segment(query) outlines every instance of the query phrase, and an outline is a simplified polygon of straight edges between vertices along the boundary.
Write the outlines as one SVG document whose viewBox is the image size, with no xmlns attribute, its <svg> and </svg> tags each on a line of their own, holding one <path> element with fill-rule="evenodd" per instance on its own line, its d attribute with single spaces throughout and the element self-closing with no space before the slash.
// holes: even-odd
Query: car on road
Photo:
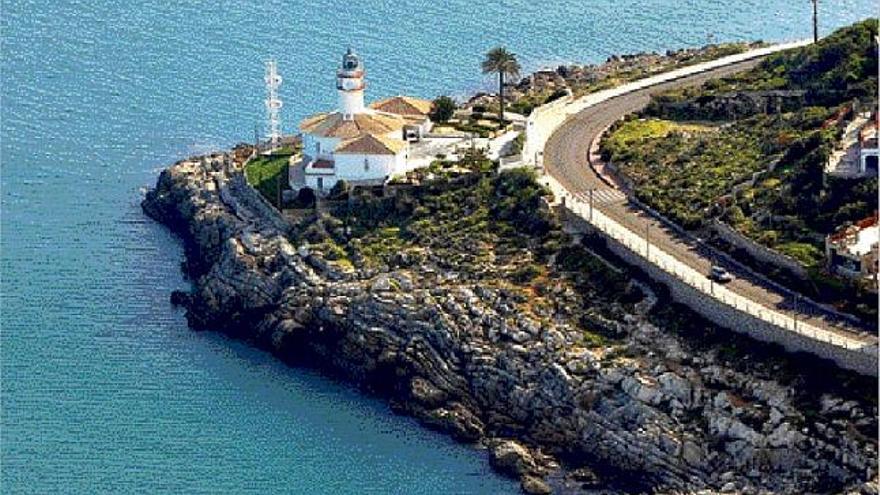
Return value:
<svg viewBox="0 0 880 495">
<path fill-rule="evenodd" d="M 710 271 L 709 278 L 719 283 L 727 283 L 732 281 L 733 277 L 726 269 L 722 267 L 717 265 L 713 265 Z"/>
</svg>

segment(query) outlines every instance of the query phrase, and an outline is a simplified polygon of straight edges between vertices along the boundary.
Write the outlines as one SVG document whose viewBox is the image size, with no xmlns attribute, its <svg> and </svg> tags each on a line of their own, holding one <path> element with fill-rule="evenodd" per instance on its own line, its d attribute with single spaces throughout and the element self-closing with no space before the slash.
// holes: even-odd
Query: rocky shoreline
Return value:
<svg viewBox="0 0 880 495">
<path fill-rule="evenodd" d="M 325 251 L 298 240 L 297 229 L 247 185 L 241 172 L 242 155 L 221 153 L 184 160 L 163 171 L 154 190 L 141 203 L 146 214 L 169 227 L 186 242 L 185 270 L 194 285 L 189 293 L 174 293 L 173 301 L 185 305 L 191 327 L 223 331 L 266 348 L 288 362 L 315 365 L 388 398 L 394 408 L 464 441 L 486 446 L 493 467 L 519 479 L 527 493 L 661 492 L 666 493 L 877 493 L 877 406 L 829 391 L 809 391 L 817 396 L 805 399 L 803 390 L 775 379 L 779 371 L 756 363 L 752 373 L 727 364 L 716 349 L 696 349 L 685 336 L 659 328 L 648 315 L 655 302 L 651 292 L 617 319 L 595 316 L 592 321 L 621 336 L 619 346 L 586 346 L 569 309 L 581 299 L 570 289 L 556 284 L 552 294 L 555 306 L 542 318 L 519 312 L 509 292 L 485 284 L 438 262 L 402 262 L 380 268 L 340 267 Z"/>
<path fill-rule="evenodd" d="M 505 100 L 513 107 L 509 110 L 527 115 L 532 108 L 569 92 L 577 97 L 585 94 L 612 87 L 630 81 L 694 64 L 742 52 L 764 46 L 763 42 L 757 41 L 750 43 L 741 42 L 733 43 L 710 44 L 697 48 L 686 48 L 675 50 L 668 50 L 664 53 L 646 52 L 610 56 L 604 62 L 597 64 L 570 64 L 560 65 L 555 68 L 545 68 L 537 70 L 523 77 L 517 82 L 506 83 Z M 463 107 L 470 109 L 494 109 L 497 105 L 497 95 L 483 92 L 479 92 L 468 99 Z"/>
</svg>

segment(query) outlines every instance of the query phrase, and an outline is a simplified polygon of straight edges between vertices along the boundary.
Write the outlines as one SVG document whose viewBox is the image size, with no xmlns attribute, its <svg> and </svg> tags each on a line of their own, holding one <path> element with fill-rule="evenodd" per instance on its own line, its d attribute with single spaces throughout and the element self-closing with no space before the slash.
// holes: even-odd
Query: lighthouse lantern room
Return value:
<svg viewBox="0 0 880 495">
<path fill-rule="evenodd" d="M 337 74 L 337 87 L 339 95 L 340 106 L 340 110 L 346 120 L 351 120 L 355 115 L 364 111 L 364 94 L 365 84 L 364 80 L 365 72 L 360 58 L 349 48 L 343 57 L 342 65 Z"/>
</svg>

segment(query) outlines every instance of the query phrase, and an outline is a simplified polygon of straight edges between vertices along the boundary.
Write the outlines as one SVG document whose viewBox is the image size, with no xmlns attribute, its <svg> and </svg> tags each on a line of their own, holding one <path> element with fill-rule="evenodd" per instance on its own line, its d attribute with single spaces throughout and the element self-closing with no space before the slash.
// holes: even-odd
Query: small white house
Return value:
<svg viewBox="0 0 880 495">
<path fill-rule="evenodd" d="M 872 116 L 872 120 L 859 132 L 859 171 L 861 174 L 878 175 L 878 160 L 880 160 L 880 147 L 878 147 L 878 128 L 876 116 Z"/>
<path fill-rule="evenodd" d="M 862 278 L 873 280 L 875 289 L 878 272 L 878 246 L 880 246 L 880 226 L 878 226 L 878 218 L 877 213 L 856 223 L 842 228 L 833 234 L 826 237 L 826 257 L 829 269 L 834 272 L 853 279 Z"/>
<path fill-rule="evenodd" d="M 326 194 L 338 181 L 343 180 L 353 185 L 382 185 L 390 176 L 408 170 L 409 141 L 417 139 L 430 130 L 430 101 L 407 97 L 396 97 L 379 101 L 368 107 L 364 106 L 365 70 L 359 57 L 350 48 L 343 57 L 341 67 L 337 73 L 337 89 L 339 97 L 339 110 L 332 112 L 319 114 L 306 118 L 299 126 L 302 133 L 303 155 L 301 162 L 291 167 L 289 180 L 292 189 L 312 188 L 319 195 Z"/>
</svg>

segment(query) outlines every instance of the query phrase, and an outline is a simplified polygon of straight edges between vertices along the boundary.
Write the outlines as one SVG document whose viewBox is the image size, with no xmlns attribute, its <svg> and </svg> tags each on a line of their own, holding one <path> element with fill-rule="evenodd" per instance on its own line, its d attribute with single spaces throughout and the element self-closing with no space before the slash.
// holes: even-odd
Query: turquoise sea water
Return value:
<svg viewBox="0 0 880 495">
<path fill-rule="evenodd" d="M 262 120 L 262 62 L 276 56 L 282 74 L 285 128 L 306 114 L 334 106 L 333 73 L 343 49 L 350 44 L 364 56 L 368 71 L 368 99 L 400 93 L 429 97 L 442 93 L 462 95 L 487 84 L 477 71 L 481 52 L 504 41 L 528 69 L 565 61 L 597 62 L 614 53 L 703 45 L 709 32 L 718 40 L 803 38 L 810 34 L 810 2 L 778 0 L 719 1 L 599 0 L 588 2 L 395 2 L 379 0 L 294 2 L 266 1 L 12 1 L 3 1 L 0 100 L 2 304 L 0 311 L 2 406 L 0 429 L 0 491 L 7 493 L 501 493 L 517 490 L 515 483 L 492 474 L 482 454 L 392 414 L 383 403 L 307 371 L 287 368 L 263 353 L 215 334 L 189 332 L 182 314 L 167 303 L 170 290 L 186 287 L 179 271 L 180 243 L 139 211 L 142 188 L 153 183 L 160 168 L 186 156 L 252 139 L 255 122 Z M 874 0 L 821 1 L 823 32 L 874 13 Z"/>
</svg>

